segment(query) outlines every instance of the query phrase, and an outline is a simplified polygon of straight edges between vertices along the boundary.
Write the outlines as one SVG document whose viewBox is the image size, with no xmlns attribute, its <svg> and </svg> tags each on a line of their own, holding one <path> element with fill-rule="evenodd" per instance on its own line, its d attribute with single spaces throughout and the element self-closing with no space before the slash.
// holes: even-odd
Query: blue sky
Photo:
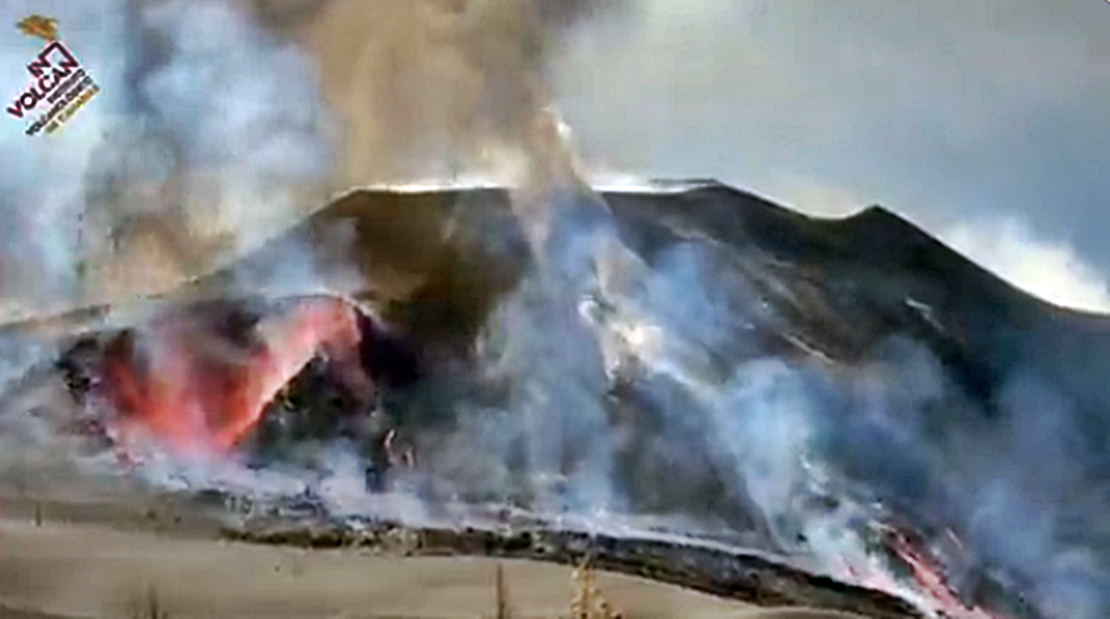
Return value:
<svg viewBox="0 0 1110 619">
<path fill-rule="evenodd" d="M 904 215 L 1013 282 L 1061 304 L 1110 310 L 1106 279 L 1110 271 L 1110 210 L 1105 203 L 1110 175 L 1110 3 L 1098 0 L 868 0 L 642 0 L 578 28 L 566 41 L 551 72 L 552 87 L 586 157 L 596 168 L 665 177 L 712 176 L 818 214 L 843 214 L 877 202 Z"/>
</svg>

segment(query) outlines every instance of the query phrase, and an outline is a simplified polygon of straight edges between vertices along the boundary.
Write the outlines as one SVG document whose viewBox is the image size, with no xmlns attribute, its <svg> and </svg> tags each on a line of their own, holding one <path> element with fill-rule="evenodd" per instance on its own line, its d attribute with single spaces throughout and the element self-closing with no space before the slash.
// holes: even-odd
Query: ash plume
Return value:
<svg viewBox="0 0 1110 619">
<path fill-rule="evenodd" d="M 57 149 L 12 135 L 2 142 L 11 159 L 25 164 L 6 168 L 2 179 L 9 234 L 0 268 L 0 297 L 28 311 L 165 291 L 181 280 L 210 270 L 316 207 L 329 190 L 352 185 L 480 176 L 510 182 L 568 172 L 572 164 L 544 86 L 544 72 L 556 39 L 583 18 L 616 5 L 608 2 L 453 1 L 371 2 L 105 0 L 94 4 L 55 6 L 62 33 L 102 84 L 102 94 L 63 137 L 73 148 Z M 10 39 L 4 54 L 7 82 L 25 82 L 20 71 L 34 45 Z M 42 6 L 23 2 L 5 7 L 12 17 Z M 20 209 L 29 202 L 42 208 Z"/>
<path fill-rule="evenodd" d="M 531 235 L 538 262 L 536 270 L 490 320 L 483 344 L 485 371 L 511 385 L 499 404 L 460 401 L 449 439 L 433 439 L 429 466 L 449 482 L 449 493 L 596 518 L 602 511 L 670 518 L 686 531 L 723 525 L 750 545 L 798 557 L 833 577 L 897 592 L 926 609 L 956 617 L 985 617 L 980 605 L 1009 608 L 1003 617 L 1101 617 L 1108 574 L 1099 523 L 1106 482 L 1096 434 L 1084 436 L 1084 419 L 1058 385 L 1032 366 L 1019 367 L 1003 379 L 990 400 L 975 397 L 954 379 L 949 368 L 923 344 L 899 336 L 883 343 L 860 361 L 842 366 L 820 356 L 782 357 L 757 336 L 763 326 L 784 334 L 798 327 L 765 299 L 746 263 L 729 249 L 693 240 L 680 242 L 646 262 L 625 247 L 606 207 L 587 194 L 563 195 Z M 896 575 L 902 560 L 884 556 L 884 526 L 924 531 L 924 548 L 948 548 L 944 576 L 960 598 L 934 600 Z M 1026 600 L 1008 607 L 991 587 L 1020 591 Z"/>
<path fill-rule="evenodd" d="M 543 118 L 551 99 L 543 82 L 550 55 L 563 31 L 594 11 L 607 10 L 605 2 L 564 2 L 517 0 L 416 0 L 411 2 L 334 0 L 319 5 L 294 28 L 279 16 L 270 19 L 284 24 L 310 50 L 321 70 L 324 96 L 343 118 L 344 142 L 342 161 L 344 180 L 347 185 L 390 183 L 432 179 L 448 180 L 476 176 L 513 183 L 537 165 L 548 165 L 567 154 L 552 152 Z M 283 3 L 263 3 L 262 15 L 278 13 Z"/>
<path fill-rule="evenodd" d="M 327 119 L 309 59 L 293 45 L 277 40 L 236 3 L 203 0 L 199 2 L 106 0 L 96 3 L 56 6 L 61 35 L 99 83 L 103 91 L 55 141 L 31 140 L 9 127 L 2 144 L 13 164 L 3 170 L 4 210 L 10 242 L 3 242 L 3 266 L 12 272 L 0 282 L 0 295 L 33 309 L 49 309 L 165 291 L 188 276 L 196 276 L 298 218 L 323 195 L 333 162 L 324 131 Z M 35 48 L 26 41 L 7 38 L 3 55 L 8 82 L 21 85 L 27 78 L 18 74 Z M 45 9 L 38 3 L 23 2 L 5 5 L 5 15 Z"/>
<path fill-rule="evenodd" d="M 23 302 L 73 303 L 82 298 L 78 264 L 100 294 L 122 296 L 160 289 L 241 251 L 257 237 L 308 210 L 321 187 L 486 176 L 514 183 L 510 206 L 532 255 L 529 270 L 488 316 L 477 342 L 475 382 L 504 387 L 493 397 L 445 396 L 447 428 L 430 428 L 421 447 L 438 496 L 512 503 L 550 514 L 585 516 L 614 511 L 732 530 L 746 543 L 790 554 L 842 579 L 887 577 L 890 567 L 876 558 L 873 525 L 902 509 L 928 522 L 952 523 L 971 545 L 957 588 L 974 589 L 979 564 L 997 566 L 1020 579 L 1036 603 L 1060 616 L 1094 619 L 1107 605 L 1103 559 L 1064 530 L 1070 522 L 1096 528 L 1100 500 L 1083 497 L 1082 484 L 1098 478 L 1098 456 L 1072 447 L 1083 442 L 1070 403 L 1034 370 L 1008 377 L 996 403 L 976 402 L 950 378 L 939 360 L 916 344 L 894 341 L 858 365 L 832 365 L 820 354 L 785 360 L 753 333 L 755 326 L 789 337 L 792 318 L 765 301 L 767 257 L 736 259 L 722 243 L 692 234 L 649 260 L 631 250 L 609 205 L 580 182 L 572 144 L 543 84 L 548 55 L 561 31 L 609 3 L 475 0 L 334 0 L 327 2 L 108 2 L 89 12 L 128 44 L 119 54 L 64 29 L 71 18 L 62 13 L 63 34 L 103 83 L 103 96 L 74 123 L 73 149 L 60 152 L 35 143 L 39 168 L 4 170 L 0 183 L 12 222 L 0 250 L 0 293 Z M 302 468 L 256 471 L 236 461 L 218 461 L 196 466 L 161 459 L 142 471 L 158 484 L 228 485 L 240 491 L 291 495 L 313 487 L 343 514 L 373 508 L 358 477 L 363 463 L 350 445 L 330 444 L 319 455 L 321 476 Z M 290 293 L 318 283 L 307 243 L 270 270 L 237 272 L 236 288 L 262 284 Z M 1005 433 L 981 421 L 989 411 L 1006 420 Z M 143 282 L 126 264 L 154 265 Z M 23 162 L 15 143 L 4 140 L 4 155 Z M 423 505 L 397 507 L 421 518 Z M 356 241 L 337 229 L 339 245 Z"/>
</svg>

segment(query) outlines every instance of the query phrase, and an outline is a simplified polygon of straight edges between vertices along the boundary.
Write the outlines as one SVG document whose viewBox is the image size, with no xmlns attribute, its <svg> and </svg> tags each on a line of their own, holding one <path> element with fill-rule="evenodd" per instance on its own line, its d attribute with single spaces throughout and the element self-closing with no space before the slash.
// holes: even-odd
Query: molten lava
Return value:
<svg viewBox="0 0 1110 619">
<path fill-rule="evenodd" d="M 115 430 L 125 444 L 142 435 L 153 435 L 181 454 L 199 455 L 226 452 L 256 425 L 267 405 L 313 358 L 321 354 L 337 365 L 351 391 L 367 395 L 372 387 L 359 362 L 360 331 L 358 310 L 342 299 L 315 297 L 300 299 L 263 316 L 252 325 L 221 329 L 203 314 L 185 315 L 178 313 L 160 317 L 130 341 L 119 344 L 113 354 L 107 355 L 103 372 L 106 397 L 120 415 Z"/>
<path fill-rule="evenodd" d="M 928 559 L 925 554 L 916 550 L 904 534 L 895 532 L 892 540 L 894 552 L 910 567 L 919 586 L 928 593 L 946 617 L 954 619 L 1006 619 L 998 615 L 976 606 L 969 606 L 962 601 L 948 585 L 941 569 Z"/>
</svg>

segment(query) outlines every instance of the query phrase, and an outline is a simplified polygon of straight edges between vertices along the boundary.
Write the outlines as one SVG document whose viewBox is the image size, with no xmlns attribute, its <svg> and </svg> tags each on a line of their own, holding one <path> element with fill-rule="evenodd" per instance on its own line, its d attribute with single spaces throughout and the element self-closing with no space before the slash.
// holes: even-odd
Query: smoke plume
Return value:
<svg viewBox="0 0 1110 619">
<path fill-rule="evenodd" d="M 548 55 L 562 30 L 608 3 L 475 0 L 332 0 L 328 2 L 114 2 L 57 11 L 63 36 L 101 84 L 102 92 L 54 144 L 7 130 L 0 145 L 7 165 L 0 175 L 5 226 L 0 233 L 0 294 L 31 307 L 87 302 L 90 291 L 115 296 L 157 291 L 234 255 L 310 208 L 322 189 L 343 185 L 484 176 L 518 183 L 512 206 L 534 257 L 531 271 L 489 317 L 479 342 L 474 382 L 504 387 L 497 393 L 439 398 L 451 422 L 425 436 L 426 467 L 445 497 L 512 502 L 543 512 L 594 516 L 600 509 L 674 518 L 673 522 L 728 528 L 749 543 L 807 557 L 817 568 L 845 579 L 880 578 L 889 572 L 872 551 L 873 524 L 905 511 L 925 524 L 950 523 L 970 543 L 958 588 L 974 590 L 977 572 L 998 566 L 1055 616 L 1095 619 L 1109 606 L 1105 558 L 1091 549 L 1105 507 L 1082 490 L 1099 479 L 1097 452 L 1085 444 L 1068 399 L 1035 370 L 1010 377 L 996 401 L 997 422 L 948 378 L 941 363 L 916 344 L 894 341 L 856 368 L 778 358 L 752 332 L 789 333 L 790 321 L 767 304 L 750 276 L 751 264 L 717 244 L 688 239 L 647 261 L 629 250 L 607 205 L 579 183 L 569 137 L 543 85 Z M 345 445 L 334 445 L 320 455 L 323 481 L 302 470 L 257 472 L 228 461 L 183 471 L 181 463 L 156 461 L 143 472 L 161 483 L 171 478 L 291 495 L 315 484 L 340 511 L 359 511 L 368 497 L 357 486 L 360 462 Z M 21 41 L 0 47 L 5 83 L 22 84 L 25 60 L 36 48 Z M 264 274 L 242 274 L 244 283 L 264 276 L 269 286 L 313 278 L 312 269 L 277 266 Z"/>
<path fill-rule="evenodd" d="M 584 17 L 622 4 L 602 1 L 557 2 L 472 0 L 343 1 L 105 0 L 97 3 L 47 7 L 27 2 L 6 5 L 4 15 L 14 21 L 26 13 L 53 10 L 63 37 L 101 86 L 101 93 L 55 143 L 29 140 L 9 124 L 2 144 L 8 164 L 1 179 L 7 228 L 0 268 L 0 298 L 29 310 L 158 292 L 227 260 L 322 203 L 327 191 L 358 184 L 478 177 L 507 181 L 566 174 L 572 164 L 544 86 L 544 72 L 561 34 Z M 3 77 L 13 90 L 26 81 L 23 68 L 37 46 L 28 39 L 5 38 Z"/>
<path fill-rule="evenodd" d="M 416 0 L 412 2 L 333 0 L 322 5 L 292 31 L 311 52 L 321 69 L 324 96 L 343 119 L 343 171 L 346 184 L 390 183 L 429 179 L 448 180 L 479 176 L 506 182 L 520 180 L 539 159 L 549 163 L 556 157 L 543 120 L 544 110 L 551 102 L 544 83 L 544 73 L 562 32 L 593 11 L 608 10 L 607 2 L 564 2 L 517 0 Z"/>
<path fill-rule="evenodd" d="M 311 61 L 295 46 L 280 41 L 255 23 L 238 4 L 212 1 L 106 2 L 56 7 L 61 36 L 101 87 L 101 92 L 54 140 L 30 139 L 10 125 L 1 144 L 11 165 L 3 170 L 4 218 L 17 224 L 5 227 L 2 264 L 7 275 L 0 284 L 2 297 L 41 309 L 164 291 L 185 277 L 199 274 L 295 220 L 322 197 L 333 163 L 324 131 L 327 121 Z M 5 76 L 13 88 L 26 82 L 22 67 L 38 49 L 26 40 L 5 38 Z M 46 10 L 34 2 L 5 7 L 6 17 Z"/>
<path fill-rule="evenodd" d="M 954 616 L 981 617 L 975 606 L 1004 607 L 996 587 L 1020 593 L 1049 617 L 1099 618 L 1110 603 L 1101 592 L 1110 590 L 1100 522 L 1106 489 L 1097 435 L 1089 433 L 1063 387 L 1031 365 L 1002 380 L 991 400 L 968 393 L 928 347 L 908 339 L 892 338 L 854 365 L 833 364 L 821 356 L 786 358 L 768 346 L 760 333 L 789 334 L 800 327 L 768 301 L 757 277 L 765 256 L 696 239 L 676 243 L 647 261 L 629 250 L 605 204 L 586 191 L 543 194 L 544 209 L 515 204 L 535 253 L 535 269 L 490 319 L 479 346 L 483 379 L 503 386 L 492 396 L 448 398 L 452 419 L 445 438 L 427 426 L 422 451 L 445 496 L 509 502 L 545 513 L 579 514 L 597 522 L 599 510 L 659 518 L 681 532 L 728 530 L 731 540 L 797 557 L 838 578 L 897 592 L 927 608 Z M 918 532 L 944 562 L 947 579 L 963 601 L 936 599 L 905 583 L 904 566 L 884 555 L 886 527 Z M 1017 603 L 1011 617 L 1027 616 Z"/>
</svg>

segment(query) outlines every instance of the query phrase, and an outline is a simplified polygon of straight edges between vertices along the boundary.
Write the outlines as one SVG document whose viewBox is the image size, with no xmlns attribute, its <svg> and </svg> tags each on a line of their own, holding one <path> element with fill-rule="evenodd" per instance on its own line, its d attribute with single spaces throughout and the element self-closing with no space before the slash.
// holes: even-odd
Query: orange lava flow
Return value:
<svg viewBox="0 0 1110 619">
<path fill-rule="evenodd" d="M 133 353 L 108 358 L 104 373 L 108 399 L 121 416 L 115 429 L 125 443 L 140 434 L 153 435 L 181 454 L 209 454 L 229 451 L 259 421 L 268 402 L 317 355 L 325 354 L 342 362 L 356 359 L 361 337 L 356 310 L 345 301 L 333 298 L 300 299 L 289 308 L 262 319 L 253 329 L 254 341 L 247 346 L 205 331 L 192 321 L 170 319 L 158 321 L 142 334 L 149 362 L 140 368 Z M 359 387 L 369 388 L 369 380 L 358 371 Z"/>
<path fill-rule="evenodd" d="M 954 619 L 1005 619 L 1000 616 L 977 607 L 969 607 L 962 602 L 949 587 L 939 570 L 933 566 L 931 562 L 911 547 L 910 543 L 901 535 L 896 535 L 894 539 L 894 550 L 911 568 L 917 581 L 930 595 L 941 608 L 947 617 Z"/>
</svg>

